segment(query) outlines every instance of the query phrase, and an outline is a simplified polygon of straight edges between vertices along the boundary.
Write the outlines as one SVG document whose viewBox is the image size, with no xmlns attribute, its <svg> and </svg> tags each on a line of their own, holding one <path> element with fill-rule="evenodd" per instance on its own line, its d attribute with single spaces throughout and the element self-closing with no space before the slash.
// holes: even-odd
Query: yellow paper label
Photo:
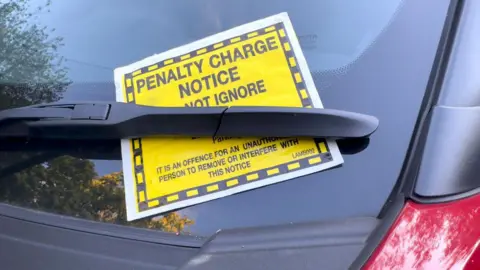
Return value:
<svg viewBox="0 0 480 270">
<path fill-rule="evenodd" d="M 125 101 L 142 105 L 172 107 L 262 106 L 311 107 L 315 105 L 305 82 L 305 71 L 301 68 L 296 54 L 283 22 L 276 22 L 267 26 L 216 41 L 188 52 L 145 65 L 122 75 L 121 92 Z M 261 182 L 275 177 L 283 182 L 281 176 L 332 161 L 328 142 L 324 140 L 289 138 L 238 138 L 226 137 L 210 138 L 151 137 L 131 139 L 129 148 L 138 212 L 214 194 L 222 194 L 226 195 L 261 186 L 262 184 L 248 185 L 255 182 Z M 227 190 L 232 192 L 220 193 Z"/>
</svg>

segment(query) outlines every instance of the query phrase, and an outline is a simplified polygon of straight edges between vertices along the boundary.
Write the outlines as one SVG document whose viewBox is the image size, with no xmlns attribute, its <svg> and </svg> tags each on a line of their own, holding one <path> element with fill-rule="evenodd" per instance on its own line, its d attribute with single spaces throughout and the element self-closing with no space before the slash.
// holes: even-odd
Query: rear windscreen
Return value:
<svg viewBox="0 0 480 270">
<path fill-rule="evenodd" d="M 365 149 L 354 153 L 343 153 L 344 164 L 339 167 L 200 204 L 166 214 L 130 222 L 126 222 L 122 165 L 119 147 L 102 147 L 98 144 L 82 145 L 76 154 L 48 150 L 23 152 L 3 149 L 0 153 L 0 200 L 6 203 L 86 219 L 156 229 L 176 233 L 210 235 L 219 229 L 362 216 L 377 216 L 399 175 L 429 77 L 449 2 L 445 0 L 352 1 L 347 0 L 255 1 L 212 0 L 190 1 L 117 0 L 101 1 L 86 0 L 64 1 L 27 1 L 12 0 L 0 4 L 0 110 L 54 101 L 115 101 L 113 69 L 252 21 L 283 12 L 288 12 L 315 84 L 325 108 L 345 110 L 377 116 L 381 124 Z"/>
</svg>

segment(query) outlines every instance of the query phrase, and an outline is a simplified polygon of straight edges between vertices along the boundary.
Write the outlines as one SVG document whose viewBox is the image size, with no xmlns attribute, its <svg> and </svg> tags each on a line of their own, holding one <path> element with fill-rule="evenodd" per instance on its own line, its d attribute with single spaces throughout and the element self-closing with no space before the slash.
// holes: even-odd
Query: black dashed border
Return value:
<svg viewBox="0 0 480 270">
<path fill-rule="evenodd" d="M 166 195 L 158 198 L 147 198 L 145 173 L 143 167 L 142 142 L 142 138 L 135 138 L 130 140 L 133 154 L 134 176 L 136 186 L 138 210 L 142 212 L 159 206 L 177 202 L 237 187 L 241 185 L 305 168 L 325 163 L 333 160 L 328 148 L 327 142 L 323 139 L 315 139 L 315 143 L 320 154 L 292 162 L 275 166 L 225 180 Z M 291 43 L 283 23 L 279 23 L 251 32 L 240 35 L 179 56 L 164 60 L 152 65 L 147 66 L 124 75 L 123 79 L 124 87 L 125 99 L 127 103 L 135 103 L 135 93 L 133 85 L 133 77 L 184 61 L 188 61 L 197 56 L 217 50 L 234 43 L 240 42 L 275 31 L 281 41 L 286 60 L 290 67 L 292 78 L 296 85 L 297 91 L 303 107 L 312 108 L 312 101 L 306 89 L 306 85 Z"/>
</svg>

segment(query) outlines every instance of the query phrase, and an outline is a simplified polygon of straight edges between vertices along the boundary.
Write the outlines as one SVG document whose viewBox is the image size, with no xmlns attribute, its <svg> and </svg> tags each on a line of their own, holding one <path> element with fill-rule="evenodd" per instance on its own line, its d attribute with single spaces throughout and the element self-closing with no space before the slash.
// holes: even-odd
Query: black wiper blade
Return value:
<svg viewBox="0 0 480 270">
<path fill-rule="evenodd" d="M 348 139 L 363 138 L 367 137 L 377 129 L 379 121 L 376 117 L 351 112 L 327 109 L 272 107 L 211 107 L 207 108 L 171 107 L 154 107 L 115 102 L 108 103 L 96 102 L 62 104 L 56 103 L 26 107 L 0 111 L 0 138 L 29 138 L 81 140 L 119 139 L 126 138 L 154 136 L 184 136 L 207 137 L 221 136 L 230 137 L 303 137 Z"/>
</svg>

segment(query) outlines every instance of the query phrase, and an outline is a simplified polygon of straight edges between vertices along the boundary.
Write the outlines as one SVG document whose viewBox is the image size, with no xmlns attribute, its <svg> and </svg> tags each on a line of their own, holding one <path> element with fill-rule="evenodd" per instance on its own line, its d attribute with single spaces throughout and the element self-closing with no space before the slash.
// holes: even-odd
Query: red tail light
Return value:
<svg viewBox="0 0 480 270">
<path fill-rule="evenodd" d="M 444 269 L 480 269 L 480 251 L 479 247 L 480 233 L 480 194 L 465 199 L 439 204 L 419 204 L 411 201 L 407 202 L 404 208 L 383 240 L 363 269 L 433 269 L 437 270 Z"/>
</svg>

